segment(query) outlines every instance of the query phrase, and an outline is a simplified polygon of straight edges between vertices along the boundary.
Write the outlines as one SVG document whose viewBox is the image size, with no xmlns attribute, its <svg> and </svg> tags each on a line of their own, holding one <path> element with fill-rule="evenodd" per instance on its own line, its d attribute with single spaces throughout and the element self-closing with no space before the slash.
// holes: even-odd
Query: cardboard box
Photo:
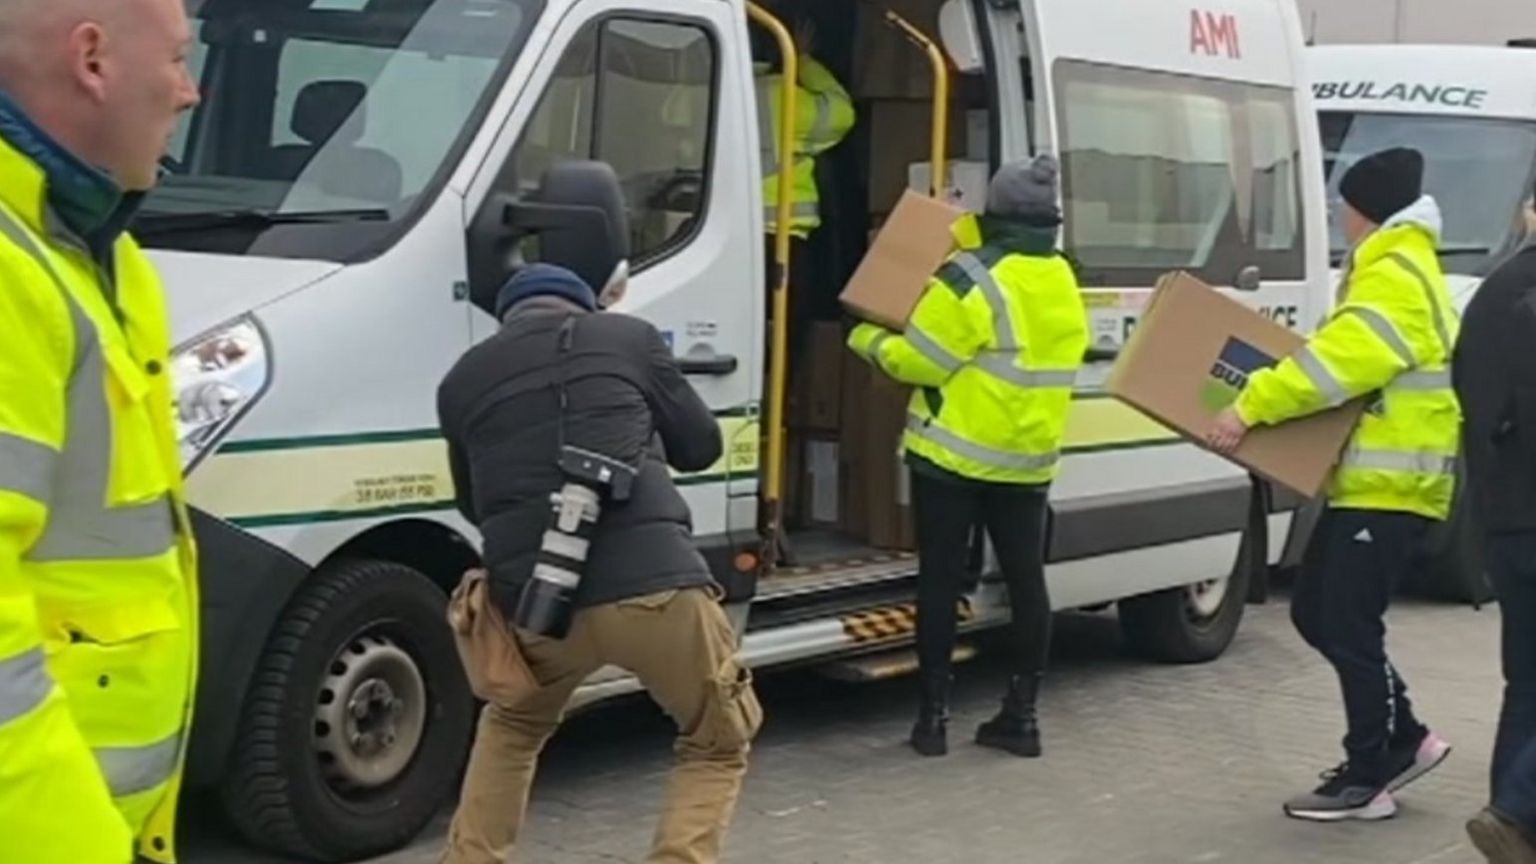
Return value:
<svg viewBox="0 0 1536 864">
<path fill-rule="evenodd" d="M 1112 394 L 1193 440 L 1202 439 L 1216 416 L 1233 402 L 1250 374 L 1293 353 L 1305 343 L 1300 336 L 1184 273 L 1172 273 L 1161 279 L 1140 321 L 1113 368 L 1105 385 Z M 1364 407 L 1358 399 L 1345 406 L 1285 424 L 1251 430 L 1233 460 L 1258 475 L 1311 498 L 1321 493 Z"/>
<path fill-rule="evenodd" d="M 890 213 L 908 186 L 908 170 L 912 163 L 930 159 L 932 150 L 932 104 L 925 101 L 878 101 L 867 104 L 858 122 L 867 124 L 869 132 L 868 185 L 868 213 L 880 215 Z M 959 153 L 964 146 L 964 129 L 957 120 L 959 111 L 952 111 L 947 146 L 949 153 Z"/>
<path fill-rule="evenodd" d="M 868 531 L 864 536 L 869 545 L 882 549 L 909 550 L 915 547 L 915 536 L 901 443 L 912 389 L 873 372 L 864 400 L 865 428 L 861 443 L 864 475 L 862 489 L 868 514 Z"/>
<path fill-rule="evenodd" d="M 990 159 L 991 149 L 990 126 L 990 111 L 986 109 L 973 109 L 965 111 L 965 160 L 988 163 Z"/>
<path fill-rule="evenodd" d="M 843 395 L 841 387 L 842 359 L 846 351 L 843 329 L 839 322 L 811 322 L 802 357 L 792 360 L 794 384 L 789 414 L 790 424 L 794 428 L 818 432 L 835 433 L 839 430 Z"/>
<path fill-rule="evenodd" d="M 859 4 L 855 48 L 856 63 L 851 84 L 853 95 L 863 98 L 929 98 L 933 93 L 933 70 L 927 54 L 911 42 L 902 31 L 886 22 L 885 13 L 887 8 L 901 15 L 924 33 L 938 35 L 938 13 L 942 4 L 936 0 L 887 0 L 881 3 Z"/>
<path fill-rule="evenodd" d="M 968 211 L 978 214 L 984 212 L 990 181 L 989 166 L 984 162 L 951 160 L 946 163 L 945 190 L 942 200 Z M 932 166 L 930 162 L 920 162 L 909 165 L 908 174 L 909 190 L 923 194 L 932 194 Z"/>
<path fill-rule="evenodd" d="M 803 515 L 805 523 L 821 526 L 834 526 L 839 524 L 841 480 L 842 473 L 839 455 L 839 441 L 817 438 L 804 441 L 804 492 Z"/>
<path fill-rule="evenodd" d="M 872 375 L 876 374 L 869 364 L 853 352 L 845 350 L 843 356 L 841 379 L 843 410 L 839 438 L 844 444 L 840 451 L 844 495 L 841 504 L 839 527 L 844 534 L 862 540 L 869 534 L 869 512 L 867 499 L 863 489 L 865 480 L 864 457 L 864 441 L 867 425 L 864 407 Z"/>
<path fill-rule="evenodd" d="M 902 330 L 930 278 L 953 250 L 952 225 L 965 213 L 961 209 L 924 195 L 906 191 L 839 297 L 842 304 L 851 314 L 894 330 Z"/>
</svg>

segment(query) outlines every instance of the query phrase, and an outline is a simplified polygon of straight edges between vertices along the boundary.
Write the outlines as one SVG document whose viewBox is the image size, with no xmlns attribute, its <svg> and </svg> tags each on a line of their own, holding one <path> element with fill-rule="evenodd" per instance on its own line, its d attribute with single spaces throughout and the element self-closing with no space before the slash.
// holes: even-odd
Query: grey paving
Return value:
<svg viewBox="0 0 1536 864">
<path fill-rule="evenodd" d="M 772 677 L 763 687 L 769 716 L 725 858 L 733 864 L 928 864 L 1015 864 L 1368 862 L 1459 864 L 1481 861 L 1466 843 L 1461 824 L 1482 803 L 1500 688 L 1497 665 L 1498 610 L 1400 602 L 1392 616 L 1392 648 L 1422 714 L 1458 748 L 1444 768 L 1401 793 L 1398 819 L 1371 825 L 1316 826 L 1286 820 L 1278 803 L 1337 761 L 1343 717 L 1332 672 L 1291 632 L 1283 596 L 1269 606 L 1251 607 L 1234 647 L 1218 663 L 1180 668 L 1151 665 L 1123 656 L 1111 618 L 1086 616 L 1059 620 L 1055 667 L 1043 701 L 1046 758 L 1033 762 L 979 750 L 966 741 L 972 728 L 992 711 L 1004 673 L 985 658 L 962 668 L 949 758 L 921 761 L 901 744 L 911 713 L 907 680 L 860 686 L 830 683 L 801 672 Z M 544 864 L 642 862 L 670 757 L 667 725 L 648 705 L 636 701 L 575 718 L 553 743 L 534 799 L 531 834 L 516 860 Z M 238 850 L 209 824 L 194 827 L 189 864 L 265 864 L 272 860 Z M 414 847 L 375 864 L 425 864 L 435 861 L 441 824 Z"/>
</svg>

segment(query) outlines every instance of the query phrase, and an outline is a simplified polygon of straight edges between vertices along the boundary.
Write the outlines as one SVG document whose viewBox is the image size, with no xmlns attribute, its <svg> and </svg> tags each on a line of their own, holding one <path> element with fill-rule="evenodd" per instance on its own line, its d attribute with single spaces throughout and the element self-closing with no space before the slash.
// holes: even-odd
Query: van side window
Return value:
<svg viewBox="0 0 1536 864">
<path fill-rule="evenodd" d="M 1255 264 L 1265 280 L 1301 280 L 1306 274 L 1299 183 L 1300 144 L 1291 90 L 1063 60 L 1056 63 L 1056 89 L 1062 145 L 1065 248 L 1082 263 L 1085 286 L 1147 287 L 1169 269 L 1185 269 L 1214 284 L 1230 286 L 1241 269 Z"/>
<path fill-rule="evenodd" d="M 612 17 L 588 24 L 567 49 L 512 155 L 516 188 L 531 192 L 549 166 L 573 159 L 597 159 L 613 166 L 623 187 L 631 224 L 631 259 L 637 269 L 685 246 L 703 220 L 717 91 L 717 46 L 705 26 L 679 22 Z"/>
</svg>

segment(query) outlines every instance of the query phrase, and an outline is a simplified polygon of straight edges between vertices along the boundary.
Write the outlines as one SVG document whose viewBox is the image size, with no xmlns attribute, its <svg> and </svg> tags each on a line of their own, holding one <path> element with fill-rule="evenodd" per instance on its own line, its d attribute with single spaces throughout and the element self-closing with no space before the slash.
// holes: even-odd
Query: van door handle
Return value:
<svg viewBox="0 0 1536 864">
<path fill-rule="evenodd" d="M 1084 363 L 1102 363 L 1113 362 L 1118 359 L 1121 349 L 1118 347 L 1102 347 L 1096 346 L 1087 348 L 1084 358 Z"/>
<path fill-rule="evenodd" d="M 679 368 L 686 375 L 698 375 L 721 376 L 732 374 L 738 369 L 739 363 L 736 356 L 716 354 L 700 357 L 683 357 L 678 359 Z"/>
</svg>

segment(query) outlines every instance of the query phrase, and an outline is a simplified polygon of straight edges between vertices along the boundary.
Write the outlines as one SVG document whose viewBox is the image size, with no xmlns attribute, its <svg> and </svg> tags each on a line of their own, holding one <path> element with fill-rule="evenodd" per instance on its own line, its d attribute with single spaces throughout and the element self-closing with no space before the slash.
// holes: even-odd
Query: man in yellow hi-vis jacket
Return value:
<svg viewBox="0 0 1536 864">
<path fill-rule="evenodd" d="M 1386 655 L 1384 616 L 1397 580 L 1410 565 L 1414 548 L 1432 521 L 1445 520 L 1451 508 L 1461 415 L 1448 368 L 1459 325 L 1436 254 L 1441 218 L 1433 198 L 1422 197 L 1423 158 L 1416 151 L 1395 148 L 1362 159 L 1341 179 L 1344 228 L 1353 246 L 1334 311 L 1300 351 L 1271 369 L 1254 374 L 1234 405 L 1218 419 L 1208 441 L 1219 452 L 1232 452 L 1251 426 L 1277 424 L 1364 396 L 1369 408 L 1354 432 L 1330 485 L 1327 508 L 1315 529 L 1293 594 L 1292 617 L 1302 637 L 1334 666 L 1341 681 L 1348 720 L 1347 762 L 1325 775 L 1322 786 L 1285 804 L 1292 817 L 1321 821 L 1388 818 L 1396 812 L 1392 793 L 1436 766 L 1449 754 L 1449 745 L 1415 718 L 1404 681 Z"/>
<path fill-rule="evenodd" d="M 1058 470 L 1061 443 L 1074 381 L 1088 344 L 1087 317 L 1073 270 L 1055 248 L 1060 217 L 1056 161 L 1047 154 L 1028 164 L 1008 164 L 992 179 L 984 217 L 963 219 L 955 232 L 961 249 L 934 276 L 900 335 L 866 323 L 850 333 L 850 347 L 893 379 L 915 386 L 904 443 L 911 472 L 919 557 L 917 634 L 922 698 L 911 745 L 924 756 L 947 752 L 947 706 L 957 610 L 973 525 L 984 523 L 1007 583 L 1012 605 L 1013 673 L 1001 712 L 978 729 L 977 742 L 1031 758 L 1041 753 L 1035 703 L 1049 647 L 1051 608 L 1043 575 L 1047 491 Z"/>
<path fill-rule="evenodd" d="M 128 864 L 137 854 L 157 863 L 173 861 L 175 814 L 196 673 L 197 602 L 195 553 L 181 493 L 181 465 L 168 378 L 170 333 L 160 285 L 146 258 L 122 230 L 135 204 L 157 179 L 158 164 L 180 113 L 198 100 L 183 61 L 191 36 L 181 0 L 13 0 L 0 5 L 0 287 L 0 492 L 0 858 L 8 864 Z"/>
</svg>

